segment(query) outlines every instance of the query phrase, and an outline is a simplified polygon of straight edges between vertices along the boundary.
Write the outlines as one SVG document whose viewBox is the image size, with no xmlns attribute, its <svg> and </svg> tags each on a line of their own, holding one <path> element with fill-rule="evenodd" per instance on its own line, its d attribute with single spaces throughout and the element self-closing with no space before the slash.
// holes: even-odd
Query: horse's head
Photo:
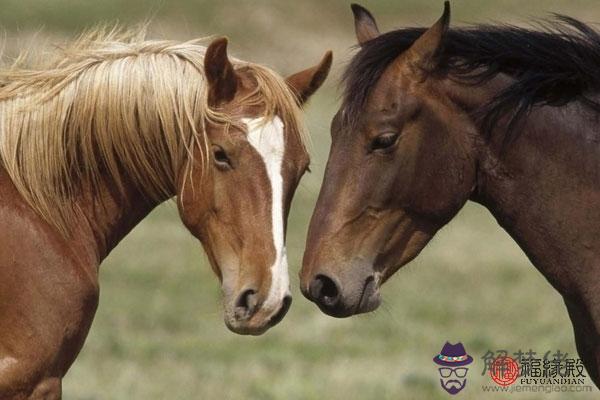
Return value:
<svg viewBox="0 0 600 400">
<path fill-rule="evenodd" d="M 293 75 L 286 80 L 270 77 L 271 83 L 265 84 L 265 74 L 273 74 L 269 71 L 231 63 L 227 56 L 227 39 L 217 39 L 207 48 L 204 61 L 207 106 L 226 119 L 227 123 L 206 121 L 206 143 L 195 145 L 203 148 L 192 149 L 191 154 L 206 154 L 204 161 L 198 156 L 187 160 L 179 179 L 179 208 L 182 219 L 191 232 L 202 242 L 213 269 L 221 281 L 224 295 L 225 323 L 232 331 L 243 334 L 260 334 L 281 320 L 289 308 L 291 301 L 285 244 L 286 221 L 294 192 L 309 163 L 309 157 L 302 140 L 298 101 L 302 103 L 319 88 L 327 76 L 331 63 L 330 53 L 315 67 Z"/>
<path fill-rule="evenodd" d="M 463 142 L 475 128 L 470 118 L 451 100 L 442 85 L 444 77 L 432 72 L 435 68 L 449 21 L 449 9 L 447 3 L 444 14 L 438 22 L 419 36 L 408 49 L 393 57 L 375 76 L 372 56 L 381 57 L 382 52 L 399 51 L 385 46 L 389 36 L 380 35 L 372 15 L 360 6 L 353 6 L 358 40 L 363 46 L 358 64 L 354 59 L 346 75 L 347 86 L 344 104 L 332 122 L 332 145 L 322 188 L 310 226 L 303 266 L 300 276 L 302 292 L 326 313 L 339 317 L 374 310 L 380 303 L 379 286 L 402 266 L 417 256 L 437 230 L 452 218 L 467 200 L 473 188 L 475 168 L 469 143 Z M 365 86 L 365 82 L 372 85 L 363 101 L 353 89 Z"/>
</svg>

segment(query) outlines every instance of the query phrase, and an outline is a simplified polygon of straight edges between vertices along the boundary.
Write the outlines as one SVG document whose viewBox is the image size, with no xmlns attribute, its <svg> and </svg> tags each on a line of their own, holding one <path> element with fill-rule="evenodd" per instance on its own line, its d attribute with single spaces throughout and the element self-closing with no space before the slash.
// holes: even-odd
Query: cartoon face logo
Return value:
<svg viewBox="0 0 600 400">
<path fill-rule="evenodd" d="M 452 395 L 459 393 L 466 385 L 466 376 L 468 372 L 466 365 L 472 363 L 473 358 L 467 354 L 465 349 L 462 343 L 452 344 L 446 341 L 440 353 L 433 358 L 434 362 L 439 365 L 438 371 L 440 375 L 440 383 L 443 389 Z"/>
</svg>

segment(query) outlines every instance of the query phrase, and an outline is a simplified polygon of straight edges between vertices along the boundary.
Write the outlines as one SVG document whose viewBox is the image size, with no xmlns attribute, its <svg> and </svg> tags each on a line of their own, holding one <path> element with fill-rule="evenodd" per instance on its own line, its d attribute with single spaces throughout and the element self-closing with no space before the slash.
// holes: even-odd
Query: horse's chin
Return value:
<svg viewBox="0 0 600 400">
<path fill-rule="evenodd" d="M 244 335 L 259 336 L 263 334 L 272 327 L 279 321 L 273 323 L 272 319 L 266 319 L 262 321 L 255 321 L 252 319 L 248 321 L 233 321 L 226 317 L 225 319 L 225 323 L 229 330 L 235 333 L 240 335 Z"/>
<path fill-rule="evenodd" d="M 267 330 L 276 325 L 283 319 L 290 307 L 291 303 L 291 297 L 287 295 L 285 299 L 275 312 L 269 310 L 261 309 L 254 315 L 248 319 L 242 319 L 236 318 L 235 313 L 228 312 L 226 311 L 224 319 L 226 325 L 230 330 L 236 334 L 258 336 L 264 334 Z"/>
<path fill-rule="evenodd" d="M 259 336 L 263 334 L 271 327 L 268 323 L 261 326 L 255 325 L 234 323 L 230 323 L 226 318 L 225 323 L 229 330 L 236 334 L 243 335 Z"/>
</svg>

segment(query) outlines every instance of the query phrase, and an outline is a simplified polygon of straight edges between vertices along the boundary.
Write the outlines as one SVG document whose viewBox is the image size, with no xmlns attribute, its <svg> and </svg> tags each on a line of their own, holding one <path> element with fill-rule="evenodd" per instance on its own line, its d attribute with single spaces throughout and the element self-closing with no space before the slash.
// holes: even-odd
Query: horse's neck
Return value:
<svg viewBox="0 0 600 400">
<path fill-rule="evenodd" d="M 157 206 L 160 202 L 150 200 L 141 194 L 130 185 L 126 186 L 124 193 L 119 193 L 109 181 L 101 184 L 98 190 L 94 191 L 84 189 L 77 200 L 77 206 L 80 210 L 72 228 L 72 240 L 85 240 L 89 246 L 94 247 L 93 251 L 96 253 L 98 262 L 102 261 L 131 230 Z"/>
<path fill-rule="evenodd" d="M 489 209 L 503 228 L 511 235 L 526 253 L 532 262 L 560 292 L 567 295 L 578 292 L 584 281 L 600 270 L 600 266 L 594 258 L 600 257 L 600 244 L 596 238 L 600 237 L 600 213 L 596 212 L 600 204 L 600 175 L 598 171 L 600 156 L 600 125 L 598 119 L 574 101 L 565 107 L 537 107 L 525 119 L 514 141 L 502 149 L 502 135 L 493 135 L 492 140 L 482 141 L 479 151 L 477 184 L 473 199 Z M 586 273 L 574 272 L 581 267 Z"/>
</svg>

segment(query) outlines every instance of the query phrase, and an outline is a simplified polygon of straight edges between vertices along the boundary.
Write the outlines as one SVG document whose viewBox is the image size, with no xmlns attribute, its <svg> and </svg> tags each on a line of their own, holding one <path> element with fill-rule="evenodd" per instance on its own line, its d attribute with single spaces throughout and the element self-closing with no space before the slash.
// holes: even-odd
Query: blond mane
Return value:
<svg viewBox="0 0 600 400">
<path fill-rule="evenodd" d="M 210 156 L 205 129 L 206 123 L 235 124 L 229 117 L 208 105 L 203 65 L 205 47 L 200 45 L 201 39 L 184 42 L 145 40 L 144 30 L 130 31 L 100 28 L 86 33 L 67 47 L 57 51 L 53 60 L 31 67 L 17 65 L 0 71 L 0 163 L 6 170 L 17 189 L 33 209 L 62 232 L 66 232 L 75 210 L 75 201 L 84 183 L 96 189 L 103 178 L 112 181 L 120 191 L 124 190 L 125 178 L 151 199 L 163 200 L 174 195 L 176 175 L 188 158 L 206 165 Z M 283 119 L 288 131 L 306 138 L 300 109 L 294 96 L 280 76 L 264 66 L 232 59 L 235 68 L 246 67 L 257 80 L 257 89 L 242 101 L 264 105 L 267 119 L 277 114 Z M 200 149 L 200 154 L 194 155 L 195 148 Z"/>
</svg>

